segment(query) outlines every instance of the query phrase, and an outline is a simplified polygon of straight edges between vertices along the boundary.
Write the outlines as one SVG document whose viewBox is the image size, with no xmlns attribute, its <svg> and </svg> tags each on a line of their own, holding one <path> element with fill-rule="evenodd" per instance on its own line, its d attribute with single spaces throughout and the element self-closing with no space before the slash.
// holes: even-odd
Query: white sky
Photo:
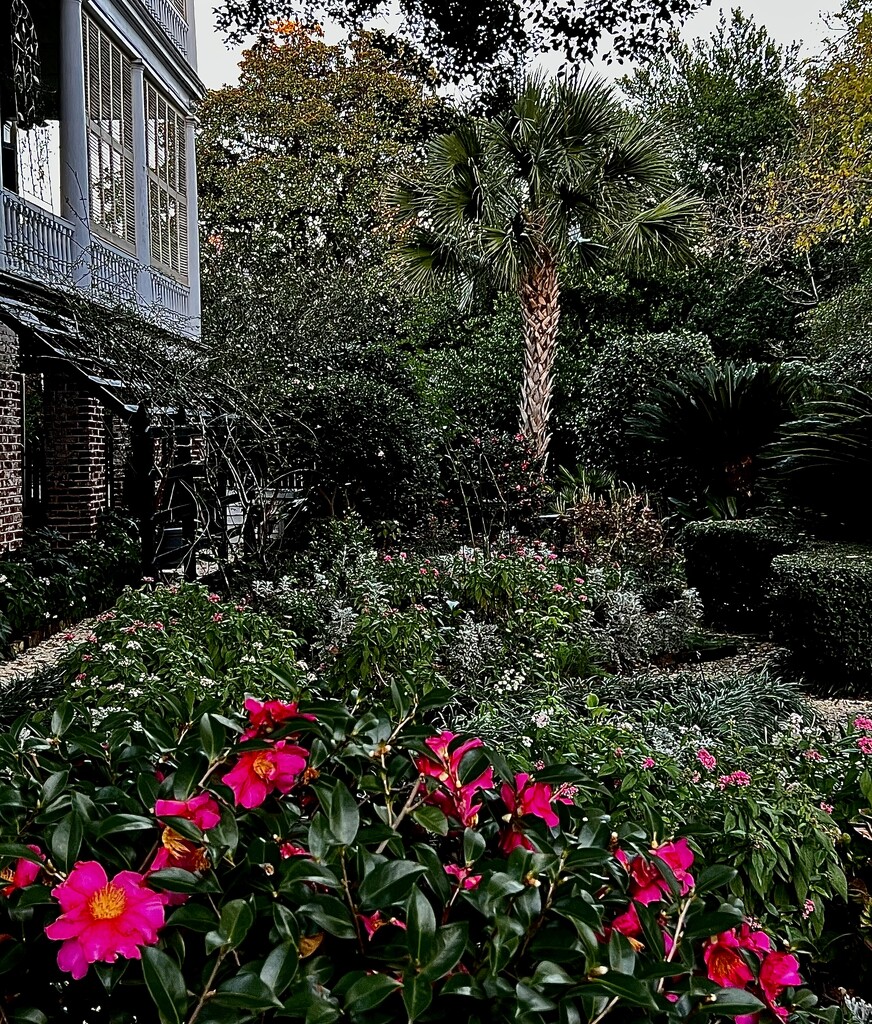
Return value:
<svg viewBox="0 0 872 1024">
<path fill-rule="evenodd" d="M 753 15 L 759 24 L 765 25 L 775 39 L 783 43 L 799 40 L 803 42 L 807 53 L 814 53 L 827 32 L 820 13 L 832 14 L 840 7 L 840 0 L 747 0 L 743 3 L 714 1 L 711 7 L 702 11 L 687 23 L 684 33 L 687 37 L 709 34 L 721 9 L 728 11 L 733 7 L 740 5 L 745 12 Z M 196 0 L 197 6 L 199 62 L 200 75 L 209 88 L 218 88 L 225 84 L 235 83 L 238 77 L 237 69 L 241 48 L 228 52 L 215 27 L 213 10 L 214 0 Z M 611 73 L 623 73 L 624 69 L 613 68 Z M 609 68 L 603 67 L 604 72 L 609 74 Z"/>
</svg>

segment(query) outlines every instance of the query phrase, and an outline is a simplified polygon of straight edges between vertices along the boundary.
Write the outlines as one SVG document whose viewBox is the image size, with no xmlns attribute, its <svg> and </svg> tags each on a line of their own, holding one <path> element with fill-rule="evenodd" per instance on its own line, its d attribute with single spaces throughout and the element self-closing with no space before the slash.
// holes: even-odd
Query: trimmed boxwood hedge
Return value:
<svg viewBox="0 0 872 1024">
<path fill-rule="evenodd" d="M 766 632 L 770 623 L 766 604 L 771 563 L 775 557 L 797 550 L 803 541 L 794 527 L 761 519 L 744 519 L 695 522 L 686 526 L 683 540 L 688 585 L 698 591 L 703 602 L 707 622 L 723 628 L 751 632 Z"/>
<path fill-rule="evenodd" d="M 872 693 L 872 547 L 831 544 L 777 557 L 772 562 L 769 600 L 773 638 L 791 651 L 796 668 L 817 685 L 831 692 L 851 692 L 865 696 Z"/>
</svg>

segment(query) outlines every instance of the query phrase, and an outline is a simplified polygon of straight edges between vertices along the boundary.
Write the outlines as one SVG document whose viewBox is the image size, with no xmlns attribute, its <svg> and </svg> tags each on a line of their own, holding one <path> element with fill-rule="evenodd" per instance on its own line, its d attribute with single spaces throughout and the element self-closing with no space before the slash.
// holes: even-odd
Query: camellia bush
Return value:
<svg viewBox="0 0 872 1024">
<path fill-rule="evenodd" d="M 649 836 L 631 823 L 616 827 L 597 805 L 598 788 L 577 769 L 555 767 L 519 774 L 477 738 L 460 738 L 419 725 L 420 708 L 394 686 L 391 703 L 354 717 L 342 704 L 245 701 L 245 715 L 224 712 L 217 701 L 193 705 L 168 695 L 144 715 L 119 710 L 97 723 L 86 702 L 62 704 L 51 716 L 23 718 L 0 739 L 0 819 L 4 888 L 0 903 L 0 1007 L 6 1021 L 207 1024 L 270 1020 L 392 1022 L 440 1020 L 545 1022 L 664 1021 L 734 1016 L 740 1022 L 814 1014 L 814 997 L 802 989 L 797 957 L 746 919 L 739 900 L 719 895 L 734 874 L 728 867 L 701 865 L 686 838 Z M 434 692 L 426 703 L 436 706 L 445 696 Z"/>
</svg>

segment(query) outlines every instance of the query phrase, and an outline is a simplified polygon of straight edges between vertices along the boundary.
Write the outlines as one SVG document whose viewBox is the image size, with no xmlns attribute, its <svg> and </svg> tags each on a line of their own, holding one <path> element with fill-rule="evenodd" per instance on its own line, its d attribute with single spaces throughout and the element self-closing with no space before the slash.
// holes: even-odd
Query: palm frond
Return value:
<svg viewBox="0 0 872 1024">
<path fill-rule="evenodd" d="M 636 266 L 651 262 L 668 262 L 686 261 L 691 258 L 694 244 L 701 235 L 704 206 L 702 200 L 684 190 L 679 190 L 652 206 L 639 212 L 617 226 L 610 240 L 617 256 Z"/>
<path fill-rule="evenodd" d="M 604 164 L 602 172 L 604 182 L 621 182 L 638 187 L 660 189 L 674 187 L 674 175 L 670 160 L 667 155 L 666 140 L 667 133 L 661 123 L 651 119 L 645 120 L 628 115 L 621 130 L 615 137 L 614 147 Z"/>
</svg>

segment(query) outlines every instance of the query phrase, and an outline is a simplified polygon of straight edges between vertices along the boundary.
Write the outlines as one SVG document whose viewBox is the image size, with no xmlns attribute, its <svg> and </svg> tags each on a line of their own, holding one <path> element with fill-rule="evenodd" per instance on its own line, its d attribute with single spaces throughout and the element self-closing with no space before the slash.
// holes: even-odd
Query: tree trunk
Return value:
<svg viewBox="0 0 872 1024">
<path fill-rule="evenodd" d="M 525 363 L 520 402 L 520 431 L 533 442 L 537 458 L 546 459 L 550 438 L 549 425 L 560 314 L 560 289 L 556 263 L 550 253 L 546 253 L 525 275 L 519 287 L 525 343 Z"/>
</svg>

